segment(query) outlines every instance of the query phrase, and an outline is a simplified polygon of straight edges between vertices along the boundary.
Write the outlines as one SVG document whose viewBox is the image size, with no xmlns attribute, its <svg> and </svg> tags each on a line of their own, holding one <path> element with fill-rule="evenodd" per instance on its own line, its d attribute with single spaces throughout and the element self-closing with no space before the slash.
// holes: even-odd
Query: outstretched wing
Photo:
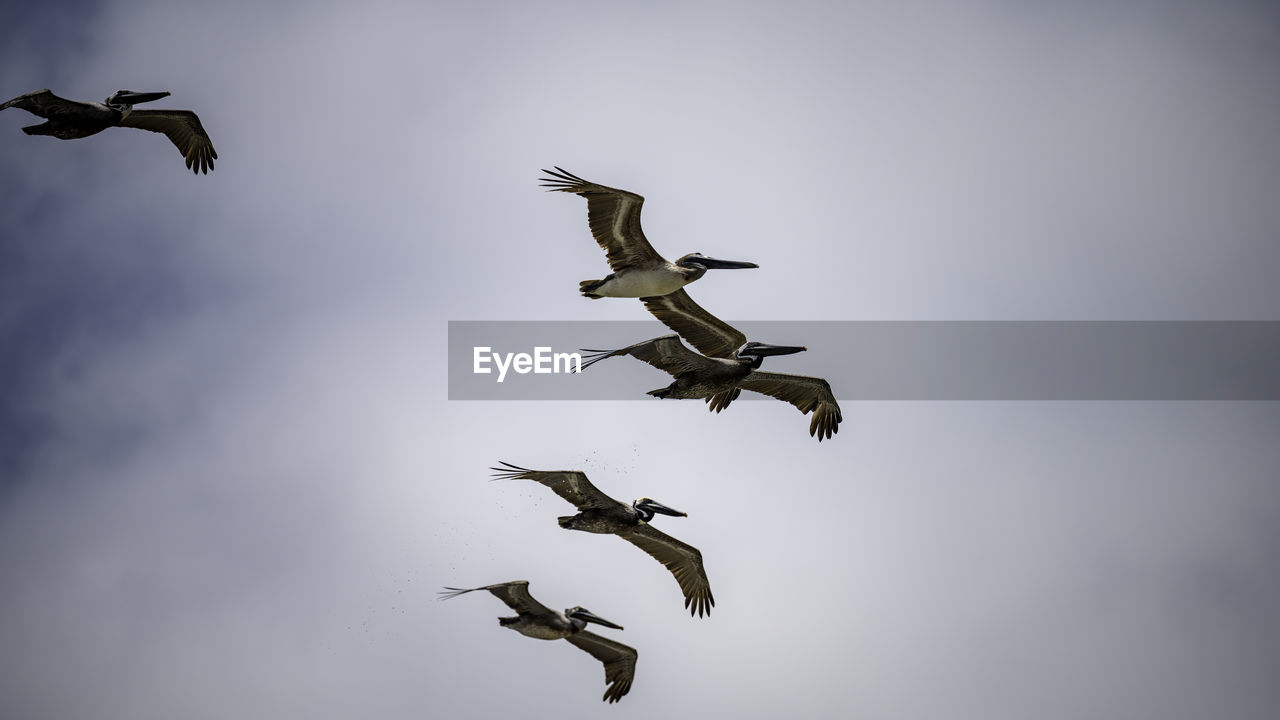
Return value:
<svg viewBox="0 0 1280 720">
<path fill-rule="evenodd" d="M 599 491 L 589 480 L 584 472 L 576 471 L 537 471 L 519 467 L 503 461 L 499 461 L 503 467 L 492 467 L 495 479 L 527 479 L 536 481 L 552 489 L 557 495 L 571 503 L 580 510 L 608 508 L 623 504 Z"/>
<path fill-rule="evenodd" d="M 606 681 L 609 685 L 601 699 L 611 703 L 616 702 L 628 693 L 633 682 L 638 654 L 636 650 L 623 644 L 585 630 L 572 634 L 565 638 L 568 642 L 585 651 L 604 664 Z"/>
<path fill-rule="evenodd" d="M 528 591 L 528 581 L 521 580 L 468 589 L 447 587 L 439 593 L 441 600 L 449 599 L 463 594 L 480 590 L 488 591 L 518 613 L 551 614 L 551 610 L 531 597 Z"/>
<path fill-rule="evenodd" d="M 646 522 L 618 535 L 640 548 L 660 562 L 674 575 L 685 597 L 685 607 L 698 616 L 709 615 L 714 601 L 699 550 L 666 534 Z"/>
<path fill-rule="evenodd" d="M 196 114 L 188 110 L 161 110 L 135 109 L 120 121 L 120 126 L 142 129 L 165 134 L 182 153 L 187 167 L 195 173 L 206 172 L 213 169 L 217 154 L 208 135 Z"/>
<path fill-rule="evenodd" d="M 705 356 L 727 358 L 733 356 L 736 350 L 746 343 L 746 335 L 708 312 L 692 300 L 683 288 L 666 295 L 641 298 L 647 309 L 660 321 L 676 332 Z"/>
<path fill-rule="evenodd" d="M 22 95 L 0 104 L 0 110 L 14 107 L 25 110 L 40 117 L 50 119 L 73 112 L 82 112 L 86 109 L 92 111 L 100 109 L 89 103 L 68 100 L 57 96 L 47 89 L 43 89 Z"/>
<path fill-rule="evenodd" d="M 805 414 L 814 413 L 810 426 L 810 436 L 816 435 L 819 441 L 836 433 L 842 417 L 840 409 L 828 382 L 820 378 L 756 370 L 738 384 L 740 388 L 755 391 L 791 403 Z"/>
<path fill-rule="evenodd" d="M 705 398 L 705 402 L 709 405 L 708 410 L 718 413 L 729 406 L 729 404 L 739 397 L 741 391 L 739 387 L 734 388 L 716 393 L 715 395 Z"/>
<path fill-rule="evenodd" d="M 606 358 L 624 355 L 630 355 L 672 375 L 677 376 L 685 372 L 707 372 L 718 367 L 717 361 L 699 354 L 684 346 L 677 335 L 673 334 L 646 341 L 613 351 L 606 351 L 583 349 L 585 361 L 582 365 L 583 370 L 595 363 Z"/>
<path fill-rule="evenodd" d="M 542 178 L 542 186 L 555 191 L 575 193 L 588 200 L 588 220 L 591 233 L 601 247 L 606 250 L 609 265 L 615 272 L 664 260 L 646 239 L 641 227 L 640 216 L 644 198 L 637 194 L 593 183 L 570 173 L 557 166 L 554 171 L 542 170 L 548 177 Z"/>
</svg>

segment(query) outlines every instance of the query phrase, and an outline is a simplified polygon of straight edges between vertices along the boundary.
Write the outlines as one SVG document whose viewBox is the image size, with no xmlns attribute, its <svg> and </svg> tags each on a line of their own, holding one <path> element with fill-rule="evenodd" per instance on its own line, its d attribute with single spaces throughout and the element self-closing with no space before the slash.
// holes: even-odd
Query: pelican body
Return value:
<svg viewBox="0 0 1280 720">
<path fill-rule="evenodd" d="M 767 354 L 788 354 L 803 351 L 804 347 L 771 346 L 760 343 L 750 343 L 743 346 L 733 358 L 707 358 L 712 362 L 700 372 L 680 372 L 668 387 L 647 392 L 652 396 L 664 399 L 705 399 L 735 388 L 758 368 Z"/>
<path fill-rule="evenodd" d="M 687 517 L 687 513 L 678 511 L 656 502 L 649 498 L 640 498 L 629 506 L 619 503 L 615 506 L 603 508 L 591 507 L 573 516 L 562 516 L 557 519 L 560 528 L 576 530 L 599 534 L 616 534 L 633 529 L 652 520 L 657 513 L 672 516 Z"/>
<path fill-rule="evenodd" d="M 674 375 L 675 379 L 668 387 L 647 392 L 652 396 L 665 399 L 707 399 L 735 389 L 754 372 L 761 367 L 764 358 L 773 355 L 794 354 L 808 349 L 800 346 L 783 346 L 754 342 L 745 343 L 732 357 L 726 358 L 700 356 L 684 347 L 675 334 L 613 351 L 582 350 L 591 354 L 583 365 L 583 370 L 600 360 L 621 355 L 632 355 L 647 362 L 652 358 L 663 362 L 665 366 L 661 368 Z M 683 354 L 700 358 L 698 367 L 673 367 L 672 362 L 678 362 Z M 684 349 L 684 353 L 672 352 L 674 344 Z"/>
<path fill-rule="evenodd" d="M 677 580 L 685 599 L 684 605 L 692 615 L 709 615 L 714 602 L 700 550 L 666 534 L 649 524 L 656 514 L 685 518 L 688 514 L 671 508 L 649 498 L 641 498 L 628 505 L 618 501 L 598 490 L 582 471 L 537 471 L 502 462 L 503 467 L 493 467 L 495 479 L 528 479 L 545 485 L 580 510 L 579 514 L 557 518 L 561 528 L 599 534 L 612 534 L 632 543 L 663 564 Z"/>
<path fill-rule="evenodd" d="M 196 173 L 207 172 L 213 168 L 217 154 L 196 113 L 188 110 L 134 110 L 135 105 L 154 101 L 169 95 L 167 91 L 155 92 L 118 91 L 101 103 L 72 101 L 56 96 L 48 88 L 17 97 L 0 105 L 0 111 L 14 106 L 46 119 L 44 123 L 22 128 L 27 135 L 46 135 L 66 140 L 89 137 L 111 127 L 131 127 L 165 134 L 182 153 L 187 167 Z"/>
<path fill-rule="evenodd" d="M 716 259 L 697 253 L 689 253 L 672 263 L 657 253 L 644 235 L 640 222 L 640 214 L 644 198 L 639 194 L 591 183 L 556 166 L 555 171 L 545 170 L 542 185 L 552 190 L 577 194 L 587 199 L 589 227 L 598 244 L 604 249 L 613 272 L 601 279 L 580 281 L 579 290 L 584 296 L 593 299 L 605 297 L 641 298 L 668 295 L 699 279 L 710 269 L 735 269 L 758 268 L 756 263 Z"/>
<path fill-rule="evenodd" d="M 810 435 L 821 441 L 837 432 L 841 416 L 839 407 L 826 379 L 759 370 L 765 357 L 803 352 L 805 347 L 772 345 L 748 341 L 729 357 L 709 357 L 690 350 L 680 340 L 679 335 L 667 335 L 613 351 L 584 349 L 583 370 L 605 358 L 630 355 L 666 372 L 675 378 L 671 385 L 646 393 L 659 398 L 690 399 L 701 398 L 707 401 L 710 410 L 719 413 L 738 397 L 742 389 L 752 390 L 791 403 L 804 414 L 814 413 L 810 426 Z M 718 340 L 710 340 L 703 344 L 715 345 Z"/>
<path fill-rule="evenodd" d="M 690 253 L 673 262 L 660 258 L 653 266 L 646 268 L 626 268 L 608 275 L 602 279 L 581 281 L 579 288 L 584 297 L 595 299 L 606 297 L 637 298 L 668 295 L 699 279 L 710 269 L 737 269 L 759 267 L 755 264 L 709 258 L 699 253 Z"/>
<path fill-rule="evenodd" d="M 543 613 L 524 612 L 512 617 L 499 617 L 499 624 L 528 637 L 547 640 L 563 639 L 582 631 L 588 623 L 596 623 L 616 629 L 624 628 L 598 617 L 582 607 L 568 608 L 564 612 L 554 611 Z"/>
<path fill-rule="evenodd" d="M 585 630 L 589 622 L 620 630 L 624 628 L 605 619 L 580 606 L 567 609 L 563 612 L 552 610 L 531 597 L 528 591 L 528 581 L 520 580 L 476 588 L 466 589 L 447 587 L 440 593 L 442 600 L 483 589 L 497 597 L 518 613 L 515 617 L 499 617 L 499 624 L 531 638 L 547 640 L 564 639 L 590 654 L 603 663 L 608 687 L 602 699 L 612 704 L 628 693 L 633 681 L 638 654 L 633 648 Z"/>
</svg>

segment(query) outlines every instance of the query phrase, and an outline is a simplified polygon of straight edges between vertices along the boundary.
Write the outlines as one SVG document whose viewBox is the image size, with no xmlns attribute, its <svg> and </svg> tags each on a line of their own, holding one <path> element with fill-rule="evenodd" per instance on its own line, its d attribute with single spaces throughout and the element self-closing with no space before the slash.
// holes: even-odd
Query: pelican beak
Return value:
<svg viewBox="0 0 1280 720">
<path fill-rule="evenodd" d="M 657 502 L 650 499 L 646 499 L 642 501 L 645 507 L 653 512 L 669 516 L 688 517 L 687 513 L 680 511 L 674 509 Z"/>
<path fill-rule="evenodd" d="M 741 261 L 724 260 L 706 257 L 696 259 L 697 263 L 709 269 L 749 269 L 760 268 L 757 264 L 749 262 Z"/>
<path fill-rule="evenodd" d="M 808 350 L 803 346 L 786 346 L 763 344 L 759 344 L 750 349 L 749 353 L 762 357 L 792 354 Z"/>
<path fill-rule="evenodd" d="M 570 614 L 574 617 L 590 623 L 594 623 L 615 629 L 623 630 L 623 627 L 596 615 L 590 611 L 583 608 L 577 608 Z"/>
<path fill-rule="evenodd" d="M 150 102 L 166 97 L 170 95 L 168 91 L 154 92 L 119 91 L 110 99 L 115 103 L 119 104 L 134 105 Z"/>
</svg>

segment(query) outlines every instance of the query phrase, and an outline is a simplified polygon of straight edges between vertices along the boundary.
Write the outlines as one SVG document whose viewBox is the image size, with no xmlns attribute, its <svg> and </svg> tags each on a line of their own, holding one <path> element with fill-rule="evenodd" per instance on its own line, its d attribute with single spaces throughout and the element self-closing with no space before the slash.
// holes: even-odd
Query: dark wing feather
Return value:
<svg viewBox="0 0 1280 720">
<path fill-rule="evenodd" d="M 158 110 L 134 109 L 120 122 L 120 126 L 142 129 L 165 134 L 182 153 L 187 167 L 195 173 L 206 172 L 213 169 L 217 154 L 209 137 L 196 114 L 188 110 Z"/>
<path fill-rule="evenodd" d="M 88 103 L 68 100 L 57 96 L 47 89 L 43 89 L 19 96 L 0 105 L 0 111 L 14 106 L 41 117 L 48 119 L 79 110 L 100 111 L 106 112 L 105 108 L 96 107 Z"/>
<path fill-rule="evenodd" d="M 683 288 L 666 295 L 641 298 L 647 309 L 660 321 L 676 332 L 705 356 L 727 358 L 733 356 L 736 350 L 747 342 L 744 334 L 708 312 L 692 300 Z"/>
<path fill-rule="evenodd" d="M 489 468 L 495 471 L 494 479 L 527 479 L 536 481 L 552 489 L 557 495 L 571 503 L 581 511 L 594 508 L 603 509 L 623 504 L 598 490 L 590 481 L 584 473 L 579 471 L 539 471 L 531 470 L 500 461 L 504 467 Z"/>
<path fill-rule="evenodd" d="M 635 528 L 618 535 L 640 548 L 660 562 L 674 575 L 685 597 L 685 607 L 698 616 L 709 615 L 714 601 L 699 550 L 668 535 L 647 523 L 642 523 Z"/>
<path fill-rule="evenodd" d="M 542 186 L 555 191 L 575 193 L 587 199 L 589 227 L 593 236 L 601 247 L 606 250 L 609 265 L 615 272 L 664 261 L 650 244 L 642 231 L 640 219 L 644 198 L 637 194 L 593 183 L 570 173 L 557 166 L 554 171 L 542 170 L 548 177 L 542 178 Z"/>
<path fill-rule="evenodd" d="M 615 351 L 604 351 L 584 349 L 583 353 L 595 353 L 583 356 L 587 360 L 581 365 L 584 370 L 594 363 L 607 358 L 624 355 L 630 355 L 676 377 L 685 372 L 708 372 L 720 366 L 717 361 L 699 354 L 689 349 L 682 343 L 677 335 L 668 335 L 639 343 Z"/>
<path fill-rule="evenodd" d="M 551 614 L 551 610 L 534 599 L 528 592 L 528 581 L 521 580 L 468 589 L 447 587 L 440 594 L 442 600 L 453 598 L 463 594 L 480 590 L 488 591 L 518 613 Z"/>
<path fill-rule="evenodd" d="M 738 384 L 740 388 L 755 391 L 791 403 L 805 414 L 814 413 L 810 426 L 810 436 L 816 435 L 820 442 L 824 437 L 829 438 L 838 431 L 838 426 L 842 419 L 841 411 L 827 381 L 820 378 L 763 371 L 755 371 Z"/>
<path fill-rule="evenodd" d="M 631 647 L 585 630 L 572 634 L 565 638 L 568 642 L 585 651 L 604 664 L 606 681 L 609 685 L 602 698 L 610 703 L 616 702 L 628 693 L 633 682 L 638 652 Z"/>
<path fill-rule="evenodd" d="M 739 397 L 741 390 L 737 386 L 731 389 L 723 391 L 705 399 L 709 406 L 708 410 L 718 413 L 729 406 L 729 404 Z"/>
</svg>

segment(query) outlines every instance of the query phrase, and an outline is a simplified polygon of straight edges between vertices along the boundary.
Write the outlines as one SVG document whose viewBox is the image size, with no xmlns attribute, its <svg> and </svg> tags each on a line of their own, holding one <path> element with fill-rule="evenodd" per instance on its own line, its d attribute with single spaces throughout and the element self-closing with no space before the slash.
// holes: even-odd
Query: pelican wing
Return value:
<svg viewBox="0 0 1280 720">
<path fill-rule="evenodd" d="M 705 402 L 709 405 L 709 410 L 718 413 L 729 406 L 731 402 L 739 397 L 741 391 L 739 387 L 734 388 L 720 392 L 710 397 L 705 398 Z"/>
<path fill-rule="evenodd" d="M 184 156 L 186 166 L 195 173 L 206 172 L 213 169 L 217 154 L 209 137 L 196 114 L 188 110 L 160 110 L 134 109 L 120 121 L 120 126 L 142 129 L 165 134 Z"/>
<path fill-rule="evenodd" d="M 673 334 L 646 341 L 613 351 L 604 351 L 583 349 L 584 353 L 594 353 L 585 356 L 587 361 L 581 365 L 584 370 L 595 362 L 615 356 L 630 355 L 670 374 L 675 377 L 684 372 L 707 372 L 718 367 L 717 361 L 699 354 L 689 349 L 680 341 L 679 336 Z"/>
<path fill-rule="evenodd" d="M 644 236 L 640 220 L 643 197 L 637 194 L 592 183 L 568 172 L 557 166 L 554 171 L 542 170 L 548 177 L 542 178 L 542 185 L 556 191 L 575 193 L 587 199 L 589 226 L 593 236 L 601 247 L 606 250 L 608 263 L 615 272 L 664 261 Z"/>
<path fill-rule="evenodd" d="M 95 110 L 94 106 L 88 103 L 68 100 L 57 96 L 47 89 L 43 89 L 22 95 L 0 104 L 0 110 L 14 107 L 25 110 L 40 117 L 50 119 L 66 114 L 88 110 Z"/>
<path fill-rule="evenodd" d="M 550 488 L 558 495 L 572 504 L 580 510 L 597 509 L 604 509 L 623 504 L 608 496 L 595 487 L 582 471 L 539 471 L 531 470 L 500 461 L 504 467 L 493 467 L 495 479 L 527 479 L 536 481 Z"/>
<path fill-rule="evenodd" d="M 528 613 L 539 615 L 554 613 L 549 608 L 532 598 L 528 591 L 528 581 L 521 580 L 468 589 L 447 587 L 440 594 L 442 600 L 453 598 L 463 594 L 480 590 L 486 590 L 501 600 L 509 607 L 521 614 Z"/>
<path fill-rule="evenodd" d="M 685 607 L 698 616 L 709 615 L 714 601 L 699 550 L 666 534 L 647 523 L 642 523 L 635 528 L 619 534 L 619 536 L 634 544 L 660 562 L 674 575 L 685 597 Z"/>
<path fill-rule="evenodd" d="M 810 436 L 816 435 L 820 443 L 824 437 L 829 438 L 838 431 L 838 425 L 842 419 L 841 411 L 827 381 L 820 378 L 756 370 L 738 384 L 740 388 L 755 391 L 791 403 L 805 414 L 814 413 L 810 426 Z"/>
<path fill-rule="evenodd" d="M 676 332 L 703 354 L 710 357 L 731 357 L 737 349 L 747 342 L 744 334 L 708 312 L 692 300 L 683 288 L 666 295 L 641 298 L 647 309 L 660 321 Z"/>
<path fill-rule="evenodd" d="M 604 664 L 606 681 L 609 685 L 602 698 L 610 703 L 616 702 L 628 693 L 633 682 L 638 654 L 634 648 L 585 630 L 572 634 L 565 638 L 568 642 L 585 651 Z"/>
</svg>

